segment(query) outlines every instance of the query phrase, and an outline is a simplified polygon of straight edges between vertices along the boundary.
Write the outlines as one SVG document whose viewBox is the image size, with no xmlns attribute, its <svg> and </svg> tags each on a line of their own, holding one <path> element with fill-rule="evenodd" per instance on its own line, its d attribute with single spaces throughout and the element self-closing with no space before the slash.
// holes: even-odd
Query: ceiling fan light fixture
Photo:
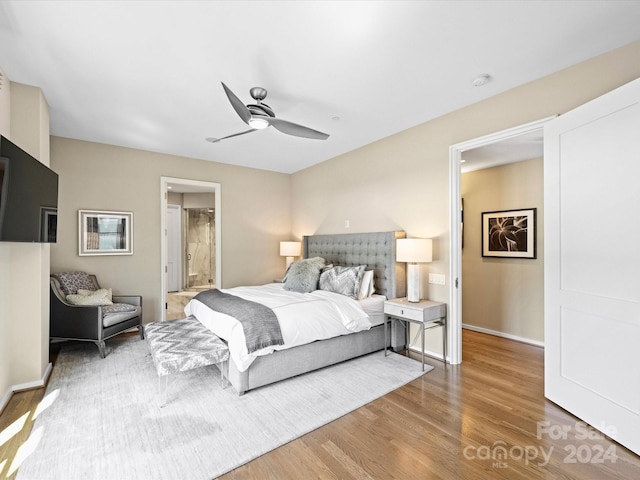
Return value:
<svg viewBox="0 0 640 480">
<path fill-rule="evenodd" d="M 272 109 L 261 101 L 266 97 L 267 91 L 260 87 L 255 87 L 250 90 L 250 94 L 257 103 L 245 105 L 222 81 L 222 86 L 231 105 L 242 121 L 251 127 L 250 130 L 229 135 L 220 139 L 229 138 L 264 129 L 270 126 L 282 133 L 299 137 L 322 140 L 329 138 L 328 134 L 288 121 L 276 117 Z"/>
<path fill-rule="evenodd" d="M 268 121 L 262 118 L 256 117 L 252 117 L 248 122 L 249 126 L 250 126 L 255 129 L 263 129 L 268 127 L 269 125 Z"/>
</svg>

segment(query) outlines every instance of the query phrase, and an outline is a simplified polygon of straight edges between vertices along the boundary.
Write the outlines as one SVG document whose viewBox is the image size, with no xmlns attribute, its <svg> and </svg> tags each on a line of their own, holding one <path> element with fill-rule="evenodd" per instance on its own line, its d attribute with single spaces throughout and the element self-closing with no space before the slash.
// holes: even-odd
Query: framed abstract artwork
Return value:
<svg viewBox="0 0 640 480">
<path fill-rule="evenodd" d="M 487 212 L 482 212 L 482 257 L 488 257 L 535 259 L 537 254 L 536 247 L 536 208 Z"/>
<path fill-rule="evenodd" d="M 79 256 L 109 255 L 133 255 L 133 212 L 98 211 L 90 210 L 79 210 L 78 216 L 79 232 Z"/>
</svg>

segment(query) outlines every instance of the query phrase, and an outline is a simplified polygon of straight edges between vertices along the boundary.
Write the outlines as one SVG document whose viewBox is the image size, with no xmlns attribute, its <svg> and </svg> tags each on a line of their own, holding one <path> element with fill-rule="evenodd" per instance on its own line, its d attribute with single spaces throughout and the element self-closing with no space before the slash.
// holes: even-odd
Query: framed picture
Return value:
<svg viewBox="0 0 640 480">
<path fill-rule="evenodd" d="M 490 212 L 482 212 L 482 257 L 518 258 L 536 259 L 536 208 Z"/>
<path fill-rule="evenodd" d="M 78 218 L 79 228 L 79 256 L 108 255 L 133 255 L 133 212 L 122 212 L 79 210 Z"/>
</svg>

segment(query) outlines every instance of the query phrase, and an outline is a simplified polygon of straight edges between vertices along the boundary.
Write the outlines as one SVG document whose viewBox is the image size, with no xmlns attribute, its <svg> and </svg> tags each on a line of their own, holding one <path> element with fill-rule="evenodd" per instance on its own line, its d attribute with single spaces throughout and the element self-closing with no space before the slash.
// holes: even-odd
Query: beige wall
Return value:
<svg viewBox="0 0 640 480">
<path fill-rule="evenodd" d="M 170 205 L 179 205 L 181 206 L 183 202 L 183 195 L 184 194 L 180 193 L 169 192 L 168 195 L 167 199 L 167 203 Z"/>
<path fill-rule="evenodd" d="M 161 286 L 160 217 L 160 176 L 221 183 L 222 259 L 222 286 L 226 288 L 243 284 L 267 283 L 281 275 L 284 265 L 278 250 L 280 240 L 289 238 L 291 226 L 290 211 L 290 175 L 271 172 L 64 138 L 51 137 L 51 166 L 60 176 L 58 228 L 58 242 L 51 247 L 51 272 L 82 270 L 97 274 L 102 285 L 113 288 L 117 293 L 135 293 L 143 295 L 143 321 L 147 323 L 160 319 Z M 130 256 L 110 256 L 78 257 L 78 209 L 132 211 L 134 215 L 134 254 Z"/>
<path fill-rule="evenodd" d="M 543 160 L 541 158 L 462 174 L 461 193 L 464 200 L 464 245 L 462 259 L 462 308 L 463 324 L 537 342 L 544 342 L 544 264 Z M 518 209 L 523 208 L 537 208 L 537 259 L 482 258 L 481 227 L 481 212 Z"/>
<path fill-rule="evenodd" d="M 185 208 L 211 208 L 215 207 L 215 195 L 212 191 L 212 193 L 184 193 L 182 206 Z"/>
<path fill-rule="evenodd" d="M 449 147 L 454 144 L 565 112 L 630 81 L 640 76 L 640 41 L 629 45 L 433 120 L 294 174 L 292 182 L 292 200 L 293 235 L 299 236 L 316 233 L 334 233 L 402 229 L 411 237 L 434 237 L 434 262 L 423 267 L 423 286 L 428 272 L 447 274 L 447 286 L 426 285 L 425 295 L 433 300 L 449 302 L 449 281 Z M 438 335 L 429 335 L 429 349 L 440 352 Z M 351 229 L 344 228 L 345 219 L 351 220 Z"/>
<path fill-rule="evenodd" d="M 48 244 L 7 242 L 0 245 L 0 333 L 0 409 L 4 406 L 3 400 L 8 399 L 8 391 L 15 389 L 40 384 L 49 364 L 49 293 L 48 282 L 50 258 L 50 248 Z M 10 83 L 10 129 L 3 131 L 11 140 L 44 164 L 49 166 L 49 109 L 43 94 L 39 88 L 17 83 Z"/>
</svg>

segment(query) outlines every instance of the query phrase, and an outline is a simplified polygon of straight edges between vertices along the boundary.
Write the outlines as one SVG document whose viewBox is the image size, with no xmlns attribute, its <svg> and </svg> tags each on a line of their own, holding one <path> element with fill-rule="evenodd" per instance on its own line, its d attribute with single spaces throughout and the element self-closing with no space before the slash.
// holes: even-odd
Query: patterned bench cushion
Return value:
<svg viewBox="0 0 640 480">
<path fill-rule="evenodd" d="M 227 345 L 218 337 L 194 317 L 188 317 L 184 319 L 155 322 L 145 325 L 145 334 L 158 376 L 162 376 L 177 372 L 181 372 L 200 367 L 223 362 L 227 360 L 229 356 Z"/>
</svg>

